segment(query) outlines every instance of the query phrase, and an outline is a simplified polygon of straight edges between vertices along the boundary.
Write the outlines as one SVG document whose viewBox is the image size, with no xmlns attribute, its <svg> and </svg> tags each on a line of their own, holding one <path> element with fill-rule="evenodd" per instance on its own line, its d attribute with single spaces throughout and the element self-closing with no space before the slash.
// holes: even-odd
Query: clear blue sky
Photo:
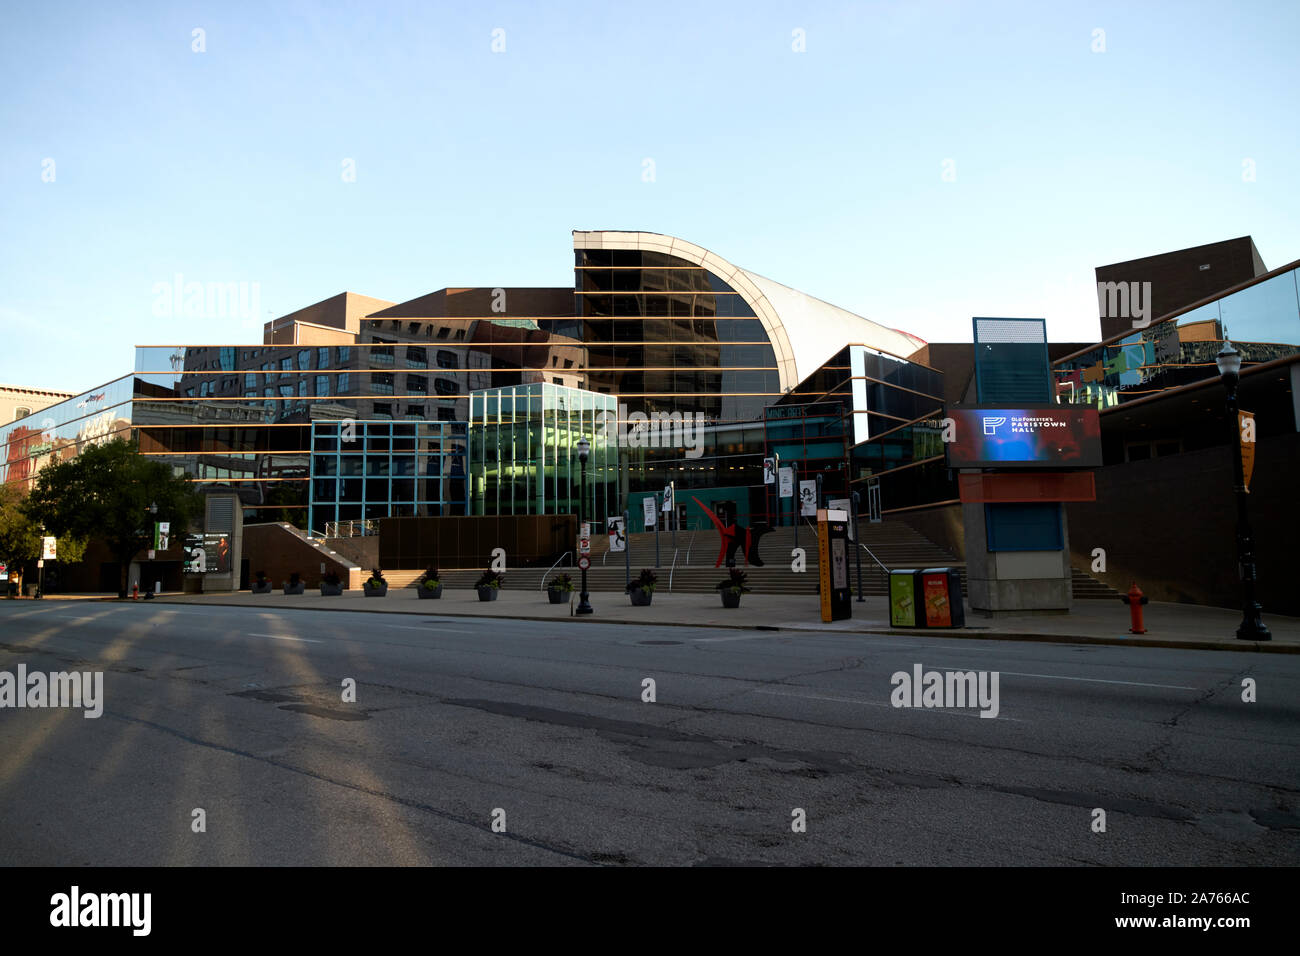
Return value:
<svg viewBox="0 0 1300 956">
<path fill-rule="evenodd" d="M 346 290 L 398 301 L 451 285 L 571 285 L 571 229 L 638 229 L 682 236 L 752 270 L 929 341 L 969 340 L 971 315 L 1046 316 L 1052 340 L 1097 340 L 1095 265 L 1251 234 L 1270 269 L 1300 257 L 1299 3 L 743 3 L 440 3 L 222 3 L 5 3 L 0 24 L 0 382 L 81 390 L 130 371 L 134 345 L 261 341 L 250 323 L 154 315 L 156 282 L 259 282 L 264 320 Z M 194 28 L 205 30 L 206 53 L 192 52 Z M 493 29 L 505 30 L 505 53 L 492 53 Z M 794 29 L 806 31 L 806 53 L 792 51 Z M 655 160 L 655 182 L 642 181 L 643 159 Z M 343 160 L 355 160 L 356 182 L 343 182 Z M 1095 28 L 1105 30 L 1105 52 L 1093 52 Z M 1255 161 L 1255 182 L 1242 181 L 1245 159 Z M 955 182 L 942 180 L 946 159 L 955 161 Z"/>
</svg>

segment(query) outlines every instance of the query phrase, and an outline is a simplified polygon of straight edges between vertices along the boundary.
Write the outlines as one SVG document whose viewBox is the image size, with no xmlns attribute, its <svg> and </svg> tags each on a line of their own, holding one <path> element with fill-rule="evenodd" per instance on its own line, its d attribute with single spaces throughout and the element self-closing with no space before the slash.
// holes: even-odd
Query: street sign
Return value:
<svg viewBox="0 0 1300 956">
<path fill-rule="evenodd" d="M 52 536 L 45 536 L 43 539 L 43 552 L 42 556 L 44 560 L 57 560 L 57 549 L 56 538 Z"/>
<path fill-rule="evenodd" d="M 590 568 L 590 559 L 588 555 L 584 554 L 578 558 L 578 566 L 579 570 L 585 571 Z"/>
<path fill-rule="evenodd" d="M 779 496 L 782 498 L 794 498 L 794 470 L 793 466 L 784 466 L 779 469 Z"/>
<path fill-rule="evenodd" d="M 647 495 L 643 500 L 644 525 L 648 529 L 656 528 L 657 522 L 656 505 L 655 496 L 651 495 Z"/>
<path fill-rule="evenodd" d="M 763 478 L 764 484 L 774 484 L 776 481 L 776 458 L 768 457 L 763 459 Z"/>
<path fill-rule="evenodd" d="M 815 516 L 817 511 L 816 492 L 816 480 L 801 480 L 799 484 L 800 516 Z"/>
<path fill-rule="evenodd" d="M 0 562 L 0 581 L 7 581 L 8 577 L 7 564 L 3 562 Z"/>
<path fill-rule="evenodd" d="M 622 516 L 613 516 L 607 518 L 606 522 L 609 539 L 609 552 L 623 552 L 626 548 L 626 532 Z"/>
<path fill-rule="evenodd" d="M 586 555 L 590 554 L 590 536 L 583 536 L 579 538 L 579 553 L 582 555 Z"/>
</svg>

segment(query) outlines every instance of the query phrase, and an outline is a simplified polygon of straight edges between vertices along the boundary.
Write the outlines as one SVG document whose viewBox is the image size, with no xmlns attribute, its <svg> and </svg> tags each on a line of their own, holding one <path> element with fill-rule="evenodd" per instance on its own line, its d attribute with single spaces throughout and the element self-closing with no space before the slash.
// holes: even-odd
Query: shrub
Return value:
<svg viewBox="0 0 1300 956">
<path fill-rule="evenodd" d="M 571 577 L 568 573 L 561 573 L 551 579 L 548 585 L 548 589 L 563 590 L 561 591 L 571 592 L 575 589 L 573 581 Z"/>
<path fill-rule="evenodd" d="M 657 576 L 651 569 L 642 569 L 638 577 L 632 582 L 632 587 L 651 592 L 655 590 L 657 582 Z"/>
<path fill-rule="evenodd" d="M 367 583 L 370 587 L 374 588 L 385 587 L 387 583 L 383 576 L 382 570 L 378 568 L 373 568 L 371 576 Z"/>
<path fill-rule="evenodd" d="M 332 570 L 325 573 L 322 577 L 322 583 L 332 586 L 337 586 L 341 584 L 341 579 L 338 573 Z"/>
<path fill-rule="evenodd" d="M 475 584 L 475 588 L 485 587 L 501 588 L 504 583 L 504 574 L 491 569 L 484 571 Z"/>
<path fill-rule="evenodd" d="M 440 573 L 437 568 L 429 567 L 424 573 L 421 579 L 421 583 L 422 587 L 432 590 L 437 588 L 440 584 Z"/>
<path fill-rule="evenodd" d="M 715 588 L 720 591 L 730 590 L 736 593 L 749 593 L 750 590 L 747 586 L 747 574 L 737 569 L 732 568 L 729 572 L 729 576 L 716 584 Z"/>
<path fill-rule="evenodd" d="M 258 585 L 263 585 L 267 583 L 267 576 L 265 572 L 261 570 L 255 572 L 255 580 Z"/>
<path fill-rule="evenodd" d="M 295 587 L 301 582 L 301 578 L 299 572 L 291 572 L 289 577 L 289 581 L 290 585 Z"/>
</svg>

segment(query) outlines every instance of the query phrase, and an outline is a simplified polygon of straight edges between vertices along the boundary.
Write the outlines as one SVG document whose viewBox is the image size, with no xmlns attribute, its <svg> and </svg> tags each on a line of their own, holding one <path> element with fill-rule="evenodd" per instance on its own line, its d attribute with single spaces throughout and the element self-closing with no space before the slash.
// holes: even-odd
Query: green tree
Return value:
<svg viewBox="0 0 1300 956">
<path fill-rule="evenodd" d="M 6 563 L 11 580 L 19 583 L 26 565 L 39 560 L 42 550 L 43 529 L 28 513 L 26 495 L 18 485 L 0 485 L 0 563 Z M 57 546 L 59 560 L 74 563 L 81 560 L 85 550 L 85 541 L 70 535 L 58 537 Z"/>
<path fill-rule="evenodd" d="M 136 443 L 120 439 L 87 448 L 74 458 L 51 465 L 40 472 L 28 501 L 27 512 L 52 534 L 103 538 L 120 565 L 119 597 L 126 597 L 130 563 L 138 552 L 152 545 L 154 521 L 170 521 L 173 534 L 180 534 L 201 510 L 203 501 L 185 478 L 176 476 L 171 467 L 138 454 Z"/>
</svg>

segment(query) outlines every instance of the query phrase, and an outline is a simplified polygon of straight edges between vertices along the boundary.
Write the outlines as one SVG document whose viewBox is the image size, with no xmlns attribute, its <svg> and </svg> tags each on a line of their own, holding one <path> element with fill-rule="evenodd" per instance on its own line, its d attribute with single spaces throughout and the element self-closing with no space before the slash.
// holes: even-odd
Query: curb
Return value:
<svg viewBox="0 0 1300 956">
<path fill-rule="evenodd" d="M 434 611 L 414 612 L 376 608 L 306 607 L 266 603 L 225 604 L 163 598 L 153 599 L 149 604 L 166 604 L 219 607 L 250 607 L 297 611 L 307 610 L 349 613 L 375 613 L 410 616 L 419 613 L 426 616 L 453 617 L 486 620 L 498 619 L 549 622 L 568 620 L 575 623 L 634 626 L 688 627 L 829 635 L 864 636 L 869 635 L 938 637 L 942 638 L 1156 648 L 1286 654 L 1300 654 L 1300 644 L 1278 644 L 1271 642 L 1244 642 L 1226 641 L 1200 642 L 1181 639 L 1160 640 L 1148 636 L 1108 637 L 975 630 L 971 629 L 895 628 L 866 628 L 859 630 L 826 630 L 816 627 L 800 627 L 748 624 L 704 623 L 677 621 L 660 621 L 644 622 L 571 616 L 567 618 L 524 614 L 498 615 L 483 615 L 454 611 Z"/>
</svg>

